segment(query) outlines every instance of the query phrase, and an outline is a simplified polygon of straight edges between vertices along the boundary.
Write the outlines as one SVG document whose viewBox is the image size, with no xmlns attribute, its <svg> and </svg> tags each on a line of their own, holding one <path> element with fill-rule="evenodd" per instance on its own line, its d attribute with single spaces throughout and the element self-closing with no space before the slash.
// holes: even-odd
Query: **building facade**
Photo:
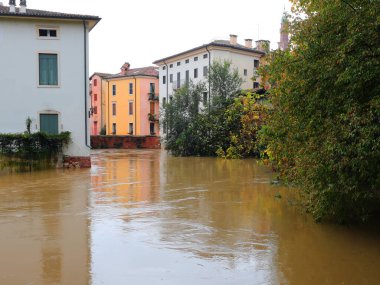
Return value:
<svg viewBox="0 0 380 285">
<path fill-rule="evenodd" d="M 219 40 L 158 60 L 153 63 L 159 66 L 159 72 L 160 82 L 159 86 L 160 90 L 160 102 L 161 106 L 171 98 L 177 88 L 181 87 L 190 80 L 196 83 L 203 81 L 207 83 L 207 76 L 213 61 L 231 61 L 233 68 L 238 70 L 240 76 L 243 78 L 242 89 L 259 88 L 259 77 L 254 81 L 251 80 L 257 76 L 257 69 L 260 64 L 260 59 L 266 52 L 266 47 L 265 43 L 270 43 L 267 41 L 256 41 L 257 47 L 253 48 L 251 39 L 245 39 L 245 45 L 237 44 L 237 35 L 230 35 L 230 40 Z M 208 88 L 202 96 L 210 96 Z"/>
<path fill-rule="evenodd" d="M 159 136 L 159 87 L 158 72 L 155 67 L 147 67 L 130 69 L 128 62 L 122 66 L 120 74 L 104 77 L 107 83 L 106 92 L 101 94 L 105 102 L 105 127 L 107 135 L 134 135 L 139 136 L 154 135 Z"/>
<path fill-rule="evenodd" d="M 105 110 L 106 106 L 106 99 L 101 95 L 107 93 L 107 82 L 104 77 L 111 76 L 111 74 L 101 73 L 94 73 L 90 78 L 90 90 L 91 106 L 90 110 L 91 118 L 90 123 L 91 127 L 91 135 L 96 135 L 105 134 L 106 122 L 106 114 Z"/>
<path fill-rule="evenodd" d="M 0 73 L 0 81 L 2 102 L 0 106 L 0 133 L 23 133 L 26 129 L 25 122 L 28 117 L 32 119 L 32 132 L 42 131 L 47 133 L 56 134 L 66 131 L 71 132 L 71 142 L 64 154 L 87 165 L 90 161 L 89 114 L 88 47 L 88 35 L 91 30 L 99 21 L 100 17 L 51 12 L 31 9 L 26 8 L 26 1 L 21 1 L 22 6 L 15 8 L 15 1 L 10 0 L 8 6 L 0 6 L 0 60 L 1 64 Z"/>
</svg>

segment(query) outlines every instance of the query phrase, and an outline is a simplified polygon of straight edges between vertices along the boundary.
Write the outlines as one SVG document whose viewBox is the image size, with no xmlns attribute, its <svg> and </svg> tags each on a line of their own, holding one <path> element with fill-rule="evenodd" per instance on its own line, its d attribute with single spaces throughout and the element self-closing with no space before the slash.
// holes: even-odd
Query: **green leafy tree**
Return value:
<svg viewBox="0 0 380 285">
<path fill-rule="evenodd" d="M 203 83 L 194 84 L 190 82 L 181 88 L 177 89 L 173 97 L 163 108 L 161 118 L 162 123 L 167 129 L 167 133 L 165 137 L 166 148 L 172 151 L 176 155 L 184 155 L 183 146 L 185 142 L 180 136 L 189 128 L 190 124 L 195 120 L 199 114 L 199 106 L 201 101 L 201 97 L 205 89 L 205 84 Z"/>
<path fill-rule="evenodd" d="M 208 75 L 208 79 L 210 86 L 212 97 L 212 105 L 213 109 L 223 109 L 237 96 L 243 82 L 242 78 L 240 77 L 237 69 L 232 69 L 231 61 L 214 61 L 210 67 L 210 71 Z"/>
<path fill-rule="evenodd" d="M 380 188 L 380 2 L 371 0 L 293 0 L 293 11 L 295 15 L 290 24 L 292 35 L 292 50 L 274 52 L 269 56 L 267 69 L 272 85 L 271 95 L 274 111 L 268 121 L 268 125 L 261 133 L 261 140 L 268 145 L 268 151 L 277 168 L 284 178 L 305 190 L 307 205 L 316 220 L 331 220 L 339 222 L 365 221 L 377 210 Z"/>
<path fill-rule="evenodd" d="M 216 61 L 211 65 L 208 80 L 212 95 L 212 108 L 208 108 L 210 102 L 204 101 L 202 103 L 203 93 L 207 90 L 205 82 L 196 84 L 190 83 L 182 88 L 177 89 L 171 101 L 170 99 L 161 112 L 162 116 L 161 121 L 163 126 L 167 127 L 167 133 L 164 139 L 167 149 L 171 151 L 174 155 L 188 156 L 192 155 L 207 156 L 215 156 L 219 147 L 228 144 L 229 135 L 229 131 L 226 124 L 225 111 L 228 105 L 238 94 L 242 80 L 239 76 L 236 70 L 232 70 L 230 61 L 221 63 Z"/>
<path fill-rule="evenodd" d="M 218 156 L 229 158 L 236 158 L 259 157 L 264 150 L 257 139 L 259 130 L 260 130 L 264 122 L 270 107 L 268 104 L 264 94 L 261 95 L 250 92 L 245 92 L 244 90 L 238 98 L 235 98 L 233 103 L 229 105 L 225 113 L 225 122 L 229 131 L 229 138 L 228 143 L 224 146 L 228 148 L 220 147 L 217 152 Z"/>
</svg>

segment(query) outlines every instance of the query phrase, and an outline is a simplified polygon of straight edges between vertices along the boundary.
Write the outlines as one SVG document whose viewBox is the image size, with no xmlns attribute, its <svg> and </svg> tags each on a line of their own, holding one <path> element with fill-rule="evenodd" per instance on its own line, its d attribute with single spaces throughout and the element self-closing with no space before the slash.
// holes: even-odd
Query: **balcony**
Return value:
<svg viewBox="0 0 380 285">
<path fill-rule="evenodd" d="M 149 113 L 148 116 L 149 121 L 153 122 L 158 121 L 159 121 L 158 116 L 159 115 L 155 114 Z"/>
<path fill-rule="evenodd" d="M 151 101 L 159 101 L 159 94 L 158 94 L 154 92 L 150 92 L 149 94 L 148 92 L 148 100 Z"/>
</svg>

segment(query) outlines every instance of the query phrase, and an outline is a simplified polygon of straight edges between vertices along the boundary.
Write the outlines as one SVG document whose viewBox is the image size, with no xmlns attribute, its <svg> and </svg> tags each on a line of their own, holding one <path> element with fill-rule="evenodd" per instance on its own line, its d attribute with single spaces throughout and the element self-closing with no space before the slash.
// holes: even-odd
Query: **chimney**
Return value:
<svg viewBox="0 0 380 285">
<path fill-rule="evenodd" d="M 16 0 L 9 0 L 9 12 L 11 13 L 15 13 L 16 11 L 15 4 L 16 6 L 15 1 Z"/>
<path fill-rule="evenodd" d="M 237 45 L 237 35 L 230 34 L 230 44 L 233 45 Z"/>
<path fill-rule="evenodd" d="M 131 63 L 127 62 L 126 63 L 125 62 L 121 68 L 121 72 L 119 73 L 122 75 L 126 75 L 128 70 L 129 70 L 130 66 L 130 64 Z"/>
<path fill-rule="evenodd" d="M 19 10 L 21 14 L 22 13 L 25 14 L 26 12 L 26 0 L 20 0 L 20 6 Z"/>
<path fill-rule="evenodd" d="M 252 48 L 252 39 L 245 39 L 245 47 L 248 48 Z"/>
<path fill-rule="evenodd" d="M 268 40 L 259 40 L 257 41 L 256 42 L 256 49 L 263 52 L 268 53 L 269 53 L 270 47 L 270 41 Z"/>
</svg>

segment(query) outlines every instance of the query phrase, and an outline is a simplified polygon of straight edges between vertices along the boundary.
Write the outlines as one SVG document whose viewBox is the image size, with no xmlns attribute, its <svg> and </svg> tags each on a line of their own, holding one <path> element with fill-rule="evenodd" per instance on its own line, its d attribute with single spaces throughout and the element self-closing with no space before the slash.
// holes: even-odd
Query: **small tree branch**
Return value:
<svg viewBox="0 0 380 285">
<path fill-rule="evenodd" d="M 358 10 L 354 7 L 349 3 L 345 0 L 341 0 L 342 2 L 349 6 L 352 10 L 356 12 Z"/>
</svg>

